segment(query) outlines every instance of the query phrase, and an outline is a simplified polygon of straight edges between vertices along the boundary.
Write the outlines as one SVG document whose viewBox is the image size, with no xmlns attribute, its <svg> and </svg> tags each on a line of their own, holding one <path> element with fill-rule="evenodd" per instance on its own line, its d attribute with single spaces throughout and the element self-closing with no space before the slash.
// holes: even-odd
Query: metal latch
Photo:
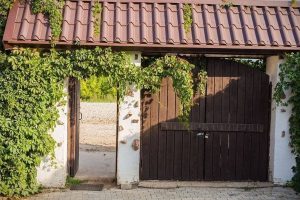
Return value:
<svg viewBox="0 0 300 200">
<path fill-rule="evenodd" d="M 206 134 L 204 132 L 201 132 L 197 133 L 197 136 L 204 136 Z"/>
</svg>

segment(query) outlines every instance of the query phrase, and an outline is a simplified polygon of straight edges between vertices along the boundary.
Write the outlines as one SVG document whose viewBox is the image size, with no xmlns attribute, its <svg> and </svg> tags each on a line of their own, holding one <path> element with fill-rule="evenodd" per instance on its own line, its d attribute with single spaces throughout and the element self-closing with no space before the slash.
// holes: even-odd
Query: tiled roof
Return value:
<svg viewBox="0 0 300 200">
<path fill-rule="evenodd" d="M 251 1 L 247 1 L 248 5 L 236 1 L 236 5 L 226 8 L 220 5 L 221 0 L 204 0 L 192 3 L 192 26 L 188 32 L 184 31 L 183 3 L 173 3 L 169 0 L 165 0 L 164 3 L 151 0 L 140 2 L 135 0 L 121 1 L 101 1 L 102 7 L 100 29 L 100 35 L 94 35 L 94 22 L 92 10 L 94 2 L 89 0 L 66 1 L 63 12 L 63 19 L 62 32 L 57 44 L 62 46 L 73 45 L 76 40 L 81 45 L 96 46 L 109 46 L 132 50 L 142 50 L 163 51 L 167 49 L 171 51 L 180 49 L 193 52 L 205 49 L 232 50 L 271 50 L 277 51 L 300 50 L 300 6 L 292 8 L 287 2 L 273 3 L 274 4 L 261 2 L 252 6 Z M 11 48 L 15 45 L 27 45 L 49 47 L 49 42 L 51 38 L 51 33 L 48 20 L 41 14 L 35 15 L 31 13 L 29 4 L 17 2 L 10 12 L 3 40 L 6 48 Z"/>
</svg>

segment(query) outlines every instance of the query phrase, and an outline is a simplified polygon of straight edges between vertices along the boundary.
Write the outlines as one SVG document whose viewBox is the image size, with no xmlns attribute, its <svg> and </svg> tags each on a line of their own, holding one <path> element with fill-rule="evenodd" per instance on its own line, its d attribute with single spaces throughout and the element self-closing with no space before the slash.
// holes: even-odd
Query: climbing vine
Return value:
<svg viewBox="0 0 300 200">
<path fill-rule="evenodd" d="M 0 6 L 1 4 L 0 9 L 0 38 L 2 42 L 2 39 L 4 33 L 4 30 L 7 18 L 8 12 L 12 5 L 14 1 L 12 0 L 0 0 Z M 2 47 L 2 43 L 1 41 L 0 43 L 0 51 Z"/>
<path fill-rule="evenodd" d="M 293 152 L 296 158 L 296 164 L 293 168 L 294 175 L 292 179 L 292 186 L 300 193 L 300 53 L 293 53 L 286 55 L 286 62 L 280 65 L 279 81 L 275 87 L 275 91 L 274 98 L 279 105 L 285 105 L 283 106 L 292 105 L 292 113 L 289 120 L 290 127 L 289 129 L 291 141 L 290 144 L 292 148 L 292 152 Z M 289 91 L 292 95 L 286 95 Z M 290 97 L 287 100 L 286 97 L 288 96 Z"/>
<path fill-rule="evenodd" d="M 99 36 L 100 36 L 100 29 L 101 23 L 100 25 L 101 20 L 101 16 L 102 8 L 101 4 L 98 0 L 96 1 L 95 1 L 92 9 L 94 21 L 94 33 L 96 37 Z"/>
<path fill-rule="evenodd" d="M 226 59 L 230 60 L 246 65 L 250 67 L 250 68 L 257 69 L 264 72 L 266 71 L 266 60 L 264 59 L 257 59 L 241 58 L 228 58 Z"/>
<path fill-rule="evenodd" d="M 190 4 L 184 4 L 183 6 L 183 10 L 184 26 L 185 32 L 188 33 L 191 31 L 191 27 L 193 22 L 192 13 L 192 5 Z"/>
<path fill-rule="evenodd" d="M 193 92 L 193 83 L 192 74 L 191 70 L 195 67 L 184 59 L 173 56 L 166 56 L 161 58 L 156 59 L 150 66 L 143 69 L 143 74 L 144 79 L 143 88 L 152 90 L 153 91 L 157 91 L 160 87 L 161 82 L 162 78 L 167 77 L 172 77 L 173 81 L 174 90 L 181 102 L 181 106 L 180 110 L 181 112 L 180 119 L 185 122 L 188 121 L 191 108 L 192 104 Z"/>
<path fill-rule="evenodd" d="M 93 75 L 98 76 L 106 76 L 109 81 L 107 82 L 108 86 L 117 87 L 121 101 L 128 91 L 130 85 L 134 84 L 139 88 L 145 88 L 154 92 L 160 88 L 161 79 L 165 77 L 172 77 L 174 89 L 180 100 L 182 105 L 180 119 L 186 122 L 189 117 L 189 113 L 192 105 L 193 89 L 193 82 L 191 70 L 195 67 L 184 59 L 174 56 L 166 56 L 155 59 L 148 67 L 142 68 L 137 67 L 132 64 L 129 56 L 123 52 L 114 52 L 110 49 L 94 48 L 96 49 L 82 49 L 63 51 L 57 51 L 53 49 L 48 52 L 42 52 L 36 49 L 17 49 L 12 51 L 10 55 L 0 54 L 0 99 L 1 108 L 0 115 L 0 194 L 11 196 L 15 195 L 26 196 L 35 193 L 40 189 L 36 179 L 37 172 L 36 167 L 40 165 L 41 159 L 50 154 L 53 156 L 54 149 L 56 144 L 49 133 L 55 126 L 60 124 L 57 121 L 59 116 L 57 106 L 62 104 L 63 94 L 63 80 L 67 77 L 76 77 L 79 79 L 85 79 Z"/>
<path fill-rule="evenodd" d="M 33 12 L 33 13 L 37 14 L 38 13 L 42 13 L 46 16 L 48 16 L 49 21 L 51 29 L 52 38 L 50 39 L 53 41 L 58 38 L 61 32 L 62 20 L 62 9 L 65 2 L 64 0 L 31 0 L 31 8 Z"/>
<path fill-rule="evenodd" d="M 36 49 L 16 49 L 9 53 L 0 52 L 0 134 L 0 195 L 13 196 L 27 196 L 39 191 L 39 185 L 37 181 L 37 168 L 45 156 L 53 157 L 56 144 L 50 133 L 56 126 L 61 124 L 58 120 L 59 115 L 57 107 L 65 103 L 63 90 L 64 84 L 63 80 L 67 77 L 75 77 L 79 79 L 85 79 L 91 76 L 107 76 L 109 86 L 118 88 L 120 100 L 128 93 L 129 85 L 135 84 L 139 88 L 144 88 L 154 91 L 159 90 L 161 78 L 172 77 L 175 91 L 181 101 L 181 111 L 180 120 L 187 122 L 192 105 L 193 89 L 193 81 L 191 71 L 195 66 L 183 59 L 175 56 L 168 56 L 160 57 L 149 62 L 149 67 L 139 68 L 133 65 L 129 56 L 123 52 L 114 52 L 110 49 L 94 48 L 96 49 L 83 49 L 60 51 L 53 49 L 47 52 Z M 62 13 L 63 0 L 31 0 L 31 8 L 34 13 L 42 13 L 49 17 L 52 34 L 52 40 L 58 38 L 61 31 Z M 14 0 L 0 0 L 3 5 L 0 9 L 0 38 L 2 38 L 8 12 Z M 95 17 L 101 14 L 101 5 L 96 2 L 93 12 Z M 200 74 L 199 88 L 205 88 L 205 78 Z M 100 30 L 95 29 L 95 34 L 99 34 Z"/>
<path fill-rule="evenodd" d="M 222 8 L 227 8 L 227 9 L 235 5 L 229 0 L 222 0 L 222 4 L 219 6 Z"/>
</svg>

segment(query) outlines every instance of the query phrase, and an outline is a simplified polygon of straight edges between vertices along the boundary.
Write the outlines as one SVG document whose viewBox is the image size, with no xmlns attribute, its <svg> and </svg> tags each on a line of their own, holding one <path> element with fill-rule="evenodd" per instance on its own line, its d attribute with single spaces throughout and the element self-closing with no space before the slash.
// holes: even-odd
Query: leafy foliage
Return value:
<svg viewBox="0 0 300 200">
<path fill-rule="evenodd" d="M 139 85 L 146 89 L 150 89 L 152 91 L 156 91 L 160 88 L 161 80 L 166 77 L 171 77 L 173 81 L 173 85 L 175 92 L 180 100 L 181 104 L 180 112 L 180 120 L 184 122 L 188 122 L 190 112 L 192 105 L 192 100 L 194 93 L 193 88 L 194 82 L 193 84 L 192 70 L 195 66 L 187 61 L 181 58 L 174 56 L 166 56 L 159 58 L 155 59 L 149 66 L 150 67 L 143 68 L 142 75 L 143 73 L 142 79 L 143 83 Z M 206 72 L 201 71 L 198 78 L 200 78 L 198 85 L 198 89 L 200 89 L 202 94 L 204 89 L 205 92 L 206 80 Z M 152 60 L 151 58 L 146 61 Z"/>
<path fill-rule="evenodd" d="M 55 142 L 49 133 L 56 125 L 59 116 L 57 106 L 60 105 L 63 95 L 63 80 L 67 77 L 76 77 L 80 79 L 85 79 L 92 76 L 107 76 L 106 84 L 107 88 L 117 87 L 120 95 L 120 100 L 122 100 L 128 90 L 130 85 L 135 84 L 139 88 L 145 88 L 156 92 L 160 87 L 161 79 L 168 76 L 172 78 L 175 91 L 180 99 L 182 104 L 182 120 L 187 121 L 192 104 L 193 90 L 193 83 L 191 71 L 194 66 L 185 60 L 174 56 L 167 56 L 156 59 L 149 67 L 143 68 L 136 67 L 132 64 L 129 56 L 123 52 L 113 52 L 108 48 L 106 49 L 96 48 L 91 50 L 85 49 L 81 49 L 69 51 L 57 51 L 53 49 L 49 52 L 43 52 L 33 49 L 17 49 L 12 52 L 11 55 L 1 54 L 0 69 L 0 102 L 1 106 L 0 117 L 0 194 L 11 196 L 16 195 L 25 196 L 38 192 L 39 186 L 36 180 L 36 167 L 40 165 L 42 158 L 53 153 L 55 146 Z"/>
<path fill-rule="evenodd" d="M 90 102 L 112 102 L 116 101 L 117 97 L 117 88 L 115 87 L 110 87 L 110 83 L 109 83 L 107 78 L 102 76 L 102 77 L 91 76 L 91 77 L 85 80 L 82 80 L 80 86 L 81 84 L 80 95 L 82 100 Z"/>
<path fill-rule="evenodd" d="M 290 126 L 289 131 L 291 136 L 291 140 L 290 144 L 292 148 L 292 151 L 296 157 L 296 164 L 293 168 L 294 175 L 292 179 L 292 184 L 296 191 L 300 192 L 300 53 L 293 53 L 286 55 L 286 62 L 280 65 L 280 71 L 279 75 L 280 79 L 275 88 L 274 98 L 278 104 L 284 105 L 288 105 L 288 104 L 292 105 L 292 113 L 289 120 Z M 286 100 L 282 100 L 286 97 L 285 93 L 287 90 L 291 90 L 291 96 Z"/>
<path fill-rule="evenodd" d="M 265 59 L 251 59 L 237 58 L 233 58 L 235 59 L 230 59 L 232 60 L 248 66 L 255 69 L 259 69 L 261 71 L 265 72 L 266 70 L 266 64 Z"/>
<path fill-rule="evenodd" d="M 15 51 L 12 55 L 3 57 L 0 63 L 0 106 L 1 104 L 0 114 L 0 194 L 11 196 L 15 194 L 26 196 L 34 193 L 38 191 L 39 187 L 36 180 L 36 168 L 40 163 L 42 158 L 50 153 L 53 153 L 55 143 L 48 131 L 54 128 L 58 117 L 58 113 L 55 107 L 62 97 L 62 77 L 59 70 L 51 70 L 50 60 L 41 56 L 39 52 L 28 50 L 22 51 Z M 61 62 L 60 58 L 57 62 Z"/>
<path fill-rule="evenodd" d="M 54 156 L 55 143 L 50 133 L 56 125 L 59 116 L 57 106 L 63 104 L 63 80 L 67 77 L 76 77 L 82 80 L 92 76 L 99 77 L 103 76 L 107 77 L 106 87 L 117 87 L 120 101 L 128 91 L 130 85 L 134 84 L 141 88 L 147 88 L 154 91 L 159 89 L 161 79 L 168 76 L 172 77 L 175 90 L 182 103 L 182 120 L 187 121 L 191 107 L 193 94 L 191 70 L 194 66 L 187 61 L 174 56 L 167 56 L 149 61 L 150 67 L 139 68 L 131 64 L 130 58 L 125 52 L 113 52 L 109 49 L 94 48 L 96 49 L 80 49 L 69 51 L 57 51 L 53 49 L 48 52 L 42 52 L 36 49 L 15 49 L 9 54 L 0 51 L 0 134 L 0 195 L 13 196 L 27 196 L 39 191 L 39 185 L 36 178 L 37 174 L 37 168 L 46 155 Z M 63 0 L 31 0 L 31 6 L 33 13 L 43 13 L 49 17 L 53 40 L 59 37 L 61 30 Z M 2 37 L 8 11 L 14 0 L 0 0 L 1 4 L 0 13 L 0 40 Z M 95 13 L 102 9 L 95 8 Z"/>
<path fill-rule="evenodd" d="M 101 15 L 102 9 L 101 2 L 100 4 L 99 0 L 96 0 L 94 3 L 92 10 L 93 14 L 93 18 L 95 19 L 94 22 L 94 32 L 95 36 L 99 36 L 100 34 L 100 29 L 101 23 L 100 25 L 101 19 Z"/>
<path fill-rule="evenodd" d="M 227 8 L 227 9 L 233 6 L 234 6 L 233 2 L 229 0 L 222 0 L 222 4 L 220 6 L 223 8 Z"/>
<path fill-rule="evenodd" d="M 32 12 L 35 13 L 42 13 L 46 16 L 48 16 L 51 29 L 52 36 L 52 40 L 54 40 L 58 38 L 61 32 L 62 18 L 62 8 L 64 4 L 65 0 L 30 0 Z M 9 9 L 10 9 L 15 1 L 16 0 L 0 0 L 0 35 L 1 41 L 3 35 L 5 24 L 6 22 Z"/>
<path fill-rule="evenodd" d="M 2 41 L 2 39 L 3 35 L 6 22 L 9 9 L 11 8 L 12 4 L 15 1 L 13 0 L 0 0 L 0 6 L 1 4 L 0 11 L 0 41 Z M 2 47 L 2 42 L 0 42 L 0 50 Z"/>
<path fill-rule="evenodd" d="M 62 9 L 65 1 L 63 0 L 32 0 L 31 2 L 31 6 L 32 10 L 35 14 L 39 13 L 43 13 L 46 16 L 48 16 L 51 29 L 52 38 L 52 42 L 53 41 L 58 38 L 61 32 L 62 18 Z"/>
<path fill-rule="evenodd" d="M 191 31 L 191 27 L 193 22 L 192 13 L 192 5 L 190 4 L 184 4 L 183 6 L 183 10 L 184 26 L 185 32 L 188 33 Z"/>
</svg>

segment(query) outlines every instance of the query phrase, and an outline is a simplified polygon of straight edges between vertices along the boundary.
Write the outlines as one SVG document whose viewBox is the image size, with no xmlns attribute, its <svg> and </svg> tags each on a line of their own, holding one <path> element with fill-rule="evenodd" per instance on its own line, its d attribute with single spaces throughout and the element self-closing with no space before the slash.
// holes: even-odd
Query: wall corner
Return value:
<svg viewBox="0 0 300 200">
<path fill-rule="evenodd" d="M 272 98 L 271 111 L 270 129 L 269 166 L 269 181 L 273 182 L 276 184 L 284 184 L 291 179 L 293 175 L 292 168 L 295 164 L 295 157 L 291 152 L 291 148 L 289 144 L 290 140 L 289 127 L 289 118 L 291 114 L 291 106 L 284 107 L 276 104 L 276 103 Z M 279 56 L 271 56 L 267 58 L 267 63 L 266 72 L 270 77 L 270 81 L 272 84 L 272 97 L 274 93 L 275 87 L 279 80 L 279 68 L 280 64 L 284 63 L 284 60 L 280 59 Z M 286 91 L 287 99 L 290 95 L 290 91 Z"/>
</svg>

